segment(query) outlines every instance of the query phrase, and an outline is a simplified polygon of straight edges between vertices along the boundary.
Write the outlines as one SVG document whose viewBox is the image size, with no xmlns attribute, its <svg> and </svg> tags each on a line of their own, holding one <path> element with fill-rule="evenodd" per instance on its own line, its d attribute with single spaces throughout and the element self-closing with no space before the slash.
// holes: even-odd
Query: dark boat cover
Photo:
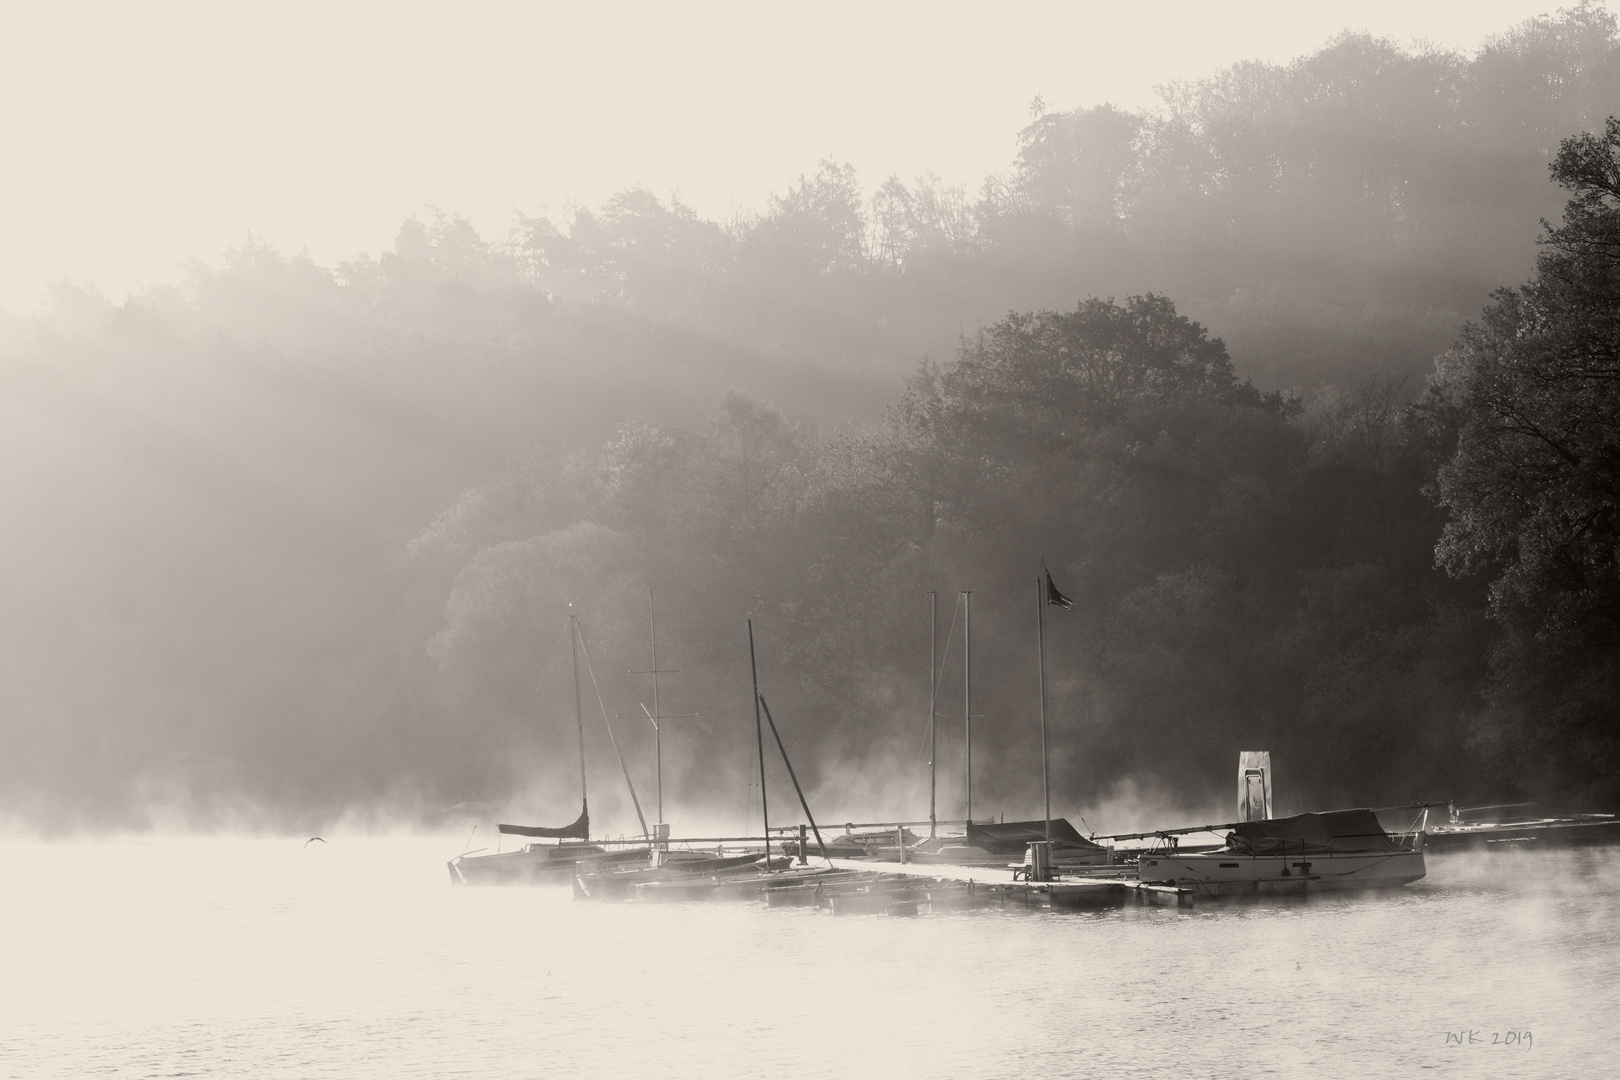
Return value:
<svg viewBox="0 0 1620 1080">
<path fill-rule="evenodd" d="M 1038 820 L 983 825 L 967 824 L 967 842 L 969 846 L 981 848 L 993 854 L 1022 855 L 1030 842 L 1047 840 L 1046 823 Z M 1082 837 L 1066 819 L 1051 819 L 1051 839 L 1056 847 L 1071 849 L 1078 848 L 1090 851 L 1101 850 L 1100 846 Z"/>
<path fill-rule="evenodd" d="M 556 828 L 523 826 L 507 824 L 498 824 L 498 831 L 503 834 L 514 835 L 537 838 L 559 838 L 588 839 L 589 827 L 588 805 L 583 803 L 581 813 L 577 820 L 568 826 Z"/>
<path fill-rule="evenodd" d="M 1228 837 L 1230 850 L 1247 854 L 1304 854 L 1330 852 L 1392 851 L 1402 849 L 1381 827 L 1374 812 L 1369 809 L 1353 809 L 1322 813 L 1308 813 L 1285 818 L 1239 823 Z"/>
</svg>

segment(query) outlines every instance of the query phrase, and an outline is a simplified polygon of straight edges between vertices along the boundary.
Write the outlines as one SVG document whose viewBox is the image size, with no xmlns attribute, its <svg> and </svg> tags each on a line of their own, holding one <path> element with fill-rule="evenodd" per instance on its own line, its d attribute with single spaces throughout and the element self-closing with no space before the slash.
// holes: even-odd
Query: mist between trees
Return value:
<svg viewBox="0 0 1620 1080">
<path fill-rule="evenodd" d="M 646 591 L 657 590 L 665 712 L 702 714 L 666 729 L 666 802 L 742 815 L 752 742 L 744 614 L 757 621 L 763 684 L 802 774 L 835 817 L 926 812 L 927 591 L 940 593 L 942 647 L 957 591 L 974 590 L 976 810 L 1039 813 L 1033 589 L 1042 556 L 1077 604 L 1048 622 L 1055 807 L 1093 807 L 1127 784 L 1177 808 L 1223 801 L 1238 748 L 1272 749 L 1289 807 L 1554 793 L 1573 803 L 1616 799 L 1615 680 L 1615 147 L 1620 88 L 1614 17 L 1587 4 L 1509 31 L 1470 54 L 1414 50 L 1351 34 L 1287 66 L 1245 64 L 1166 90 L 1157 111 L 1035 109 L 1010 168 L 975 191 L 891 178 L 868 199 L 849 167 L 826 161 L 753 216 L 718 223 L 641 189 L 561 217 L 525 217 L 498 243 L 451 214 L 404 223 L 392 252 L 327 268 L 254 242 L 118 304 L 63 284 L 41 314 L 0 324 L 0 740 L 0 809 L 36 824 L 117 822 L 153 801 L 208 815 L 246 806 L 285 822 L 369 804 L 425 814 L 449 802 L 504 799 L 526 814 L 572 814 L 573 708 L 563 629 L 567 602 L 581 614 L 606 711 L 630 717 L 649 700 Z M 941 815 L 960 816 L 960 622 L 941 684 Z M 619 788 L 589 683 L 593 781 L 618 829 L 634 822 L 603 790 Z M 618 729 L 643 790 L 651 784 L 647 724 Z M 1537 260 L 1538 219 L 1571 208 Z"/>
</svg>

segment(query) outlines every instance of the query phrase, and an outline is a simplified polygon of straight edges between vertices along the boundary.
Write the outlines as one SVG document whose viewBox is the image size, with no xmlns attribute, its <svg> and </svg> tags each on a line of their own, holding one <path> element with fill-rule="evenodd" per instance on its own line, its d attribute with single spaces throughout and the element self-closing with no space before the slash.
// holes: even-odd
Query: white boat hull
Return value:
<svg viewBox="0 0 1620 1080">
<path fill-rule="evenodd" d="M 1145 853 L 1139 861 L 1139 877 L 1144 882 L 1164 882 L 1208 896 L 1275 895 L 1401 887 L 1426 876 L 1423 852 L 1405 850 L 1389 852 L 1330 853 L 1305 855 L 1243 855 L 1226 852 L 1180 854 L 1161 852 Z"/>
<path fill-rule="evenodd" d="M 591 843 L 566 843 L 562 844 L 530 844 L 511 852 L 463 855 L 449 861 L 450 876 L 453 884 L 566 884 L 582 865 L 599 862 L 619 863 L 625 859 L 645 859 L 646 851 L 611 853 Z"/>
</svg>

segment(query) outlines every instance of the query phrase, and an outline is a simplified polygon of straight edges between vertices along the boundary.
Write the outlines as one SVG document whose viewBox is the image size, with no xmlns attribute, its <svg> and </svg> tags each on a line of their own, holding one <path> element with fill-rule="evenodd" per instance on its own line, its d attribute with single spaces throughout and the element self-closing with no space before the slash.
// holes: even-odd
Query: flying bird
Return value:
<svg viewBox="0 0 1620 1080">
<path fill-rule="evenodd" d="M 316 842 L 327 843 L 322 837 L 312 837 L 307 839 L 304 845 L 305 849 L 311 843 Z"/>
</svg>

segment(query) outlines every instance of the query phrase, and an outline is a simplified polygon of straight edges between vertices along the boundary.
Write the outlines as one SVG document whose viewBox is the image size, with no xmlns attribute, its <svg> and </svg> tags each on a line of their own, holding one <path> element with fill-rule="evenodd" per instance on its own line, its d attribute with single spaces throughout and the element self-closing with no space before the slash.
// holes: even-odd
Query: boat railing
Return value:
<svg viewBox="0 0 1620 1080">
<path fill-rule="evenodd" d="M 764 843 L 768 840 L 774 843 L 780 843 L 780 837 L 774 835 L 770 836 L 757 835 L 751 836 L 683 837 L 670 836 L 667 840 L 656 841 L 660 845 L 676 846 L 686 844 L 743 843 Z M 645 846 L 655 841 L 645 836 L 637 836 L 608 839 L 594 839 L 590 842 L 597 845 L 630 846 Z"/>
<path fill-rule="evenodd" d="M 969 823 L 964 819 L 938 819 L 932 823 L 928 820 L 914 821 L 886 821 L 834 823 L 824 826 L 822 831 L 831 836 L 834 829 L 842 829 L 845 833 L 860 829 L 885 829 L 904 828 L 915 829 L 929 826 L 963 828 Z M 796 835 L 801 825 L 796 823 L 782 826 L 772 826 L 770 832 L 776 833 Z M 979 825 L 995 824 L 995 820 L 990 818 L 974 819 L 972 824 Z"/>
</svg>

